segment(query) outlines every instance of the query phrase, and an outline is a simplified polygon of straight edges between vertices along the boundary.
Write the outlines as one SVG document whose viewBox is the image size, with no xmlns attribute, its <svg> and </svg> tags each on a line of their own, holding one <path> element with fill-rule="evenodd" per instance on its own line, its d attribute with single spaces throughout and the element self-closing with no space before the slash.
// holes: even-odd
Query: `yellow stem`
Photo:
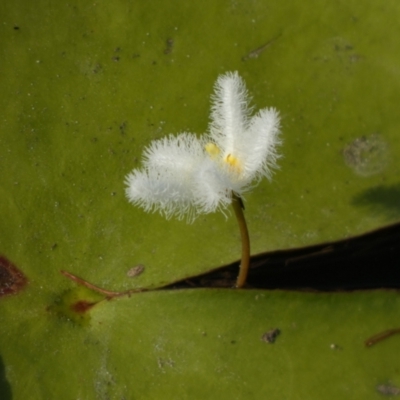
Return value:
<svg viewBox="0 0 400 400">
<path fill-rule="evenodd" d="M 248 273 L 250 262 L 250 243 L 248 230 L 246 222 L 243 211 L 241 198 L 238 195 L 234 194 L 232 196 L 232 205 L 238 222 L 241 235 L 242 245 L 242 255 L 240 267 L 239 272 L 236 283 L 236 288 L 241 288 L 245 285 Z"/>
</svg>

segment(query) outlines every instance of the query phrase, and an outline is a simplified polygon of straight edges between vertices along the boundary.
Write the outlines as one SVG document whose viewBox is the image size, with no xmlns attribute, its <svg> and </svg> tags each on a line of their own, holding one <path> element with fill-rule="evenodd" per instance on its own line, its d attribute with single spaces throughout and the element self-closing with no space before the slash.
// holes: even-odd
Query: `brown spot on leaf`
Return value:
<svg viewBox="0 0 400 400">
<path fill-rule="evenodd" d="M 16 294 L 25 287 L 27 283 L 27 279 L 23 273 L 4 256 L 0 256 L 0 297 L 8 295 Z"/>
<path fill-rule="evenodd" d="M 90 302 L 83 300 L 75 302 L 71 305 L 71 309 L 75 312 L 79 313 L 83 313 L 82 314 L 90 310 L 97 302 Z"/>
</svg>

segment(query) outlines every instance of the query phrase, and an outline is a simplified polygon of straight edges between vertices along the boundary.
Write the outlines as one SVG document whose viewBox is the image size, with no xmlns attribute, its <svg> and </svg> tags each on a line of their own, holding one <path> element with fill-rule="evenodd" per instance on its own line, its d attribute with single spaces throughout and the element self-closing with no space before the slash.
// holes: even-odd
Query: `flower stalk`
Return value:
<svg viewBox="0 0 400 400">
<path fill-rule="evenodd" d="M 241 261 L 239 269 L 239 273 L 237 279 L 235 287 L 240 288 L 244 287 L 246 282 L 250 264 L 250 243 L 248 229 L 243 210 L 244 210 L 242 199 L 238 195 L 234 194 L 232 196 L 232 205 L 239 227 L 241 236 L 242 246 L 242 254 Z"/>
</svg>

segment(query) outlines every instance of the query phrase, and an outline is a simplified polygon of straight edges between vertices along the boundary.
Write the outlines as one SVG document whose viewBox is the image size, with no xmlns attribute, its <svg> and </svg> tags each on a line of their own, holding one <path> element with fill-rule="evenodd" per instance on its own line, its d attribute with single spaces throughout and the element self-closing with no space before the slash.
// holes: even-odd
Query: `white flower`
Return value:
<svg viewBox="0 0 400 400">
<path fill-rule="evenodd" d="M 186 215 L 190 222 L 198 215 L 226 208 L 232 202 L 232 192 L 240 196 L 250 188 L 253 181 L 259 179 L 263 176 L 270 177 L 270 169 L 275 166 L 277 156 L 276 147 L 279 143 L 279 115 L 275 109 L 261 109 L 254 117 L 249 116 L 251 110 L 248 105 L 249 97 L 243 80 L 235 72 L 221 75 L 216 82 L 211 115 L 210 133 L 198 138 L 195 134 L 184 133 L 154 141 L 144 150 L 144 169 L 134 170 L 126 177 L 126 194 L 130 202 L 141 207 L 146 211 L 159 211 L 168 218 L 174 216 L 181 218 Z"/>
</svg>

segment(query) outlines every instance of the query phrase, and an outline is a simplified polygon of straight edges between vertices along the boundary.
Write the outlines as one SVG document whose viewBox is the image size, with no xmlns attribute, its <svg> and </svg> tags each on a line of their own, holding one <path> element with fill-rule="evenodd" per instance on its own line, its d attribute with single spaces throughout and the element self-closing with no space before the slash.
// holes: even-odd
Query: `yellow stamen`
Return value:
<svg viewBox="0 0 400 400">
<path fill-rule="evenodd" d="M 230 154 L 228 154 L 224 159 L 224 161 L 230 165 L 237 173 L 241 173 L 242 169 L 242 166 L 240 161 L 235 157 Z"/>
<path fill-rule="evenodd" d="M 217 145 L 216 145 L 213 143 L 207 143 L 205 146 L 205 150 L 207 151 L 211 158 L 215 158 L 220 154 L 220 150 Z"/>
</svg>

